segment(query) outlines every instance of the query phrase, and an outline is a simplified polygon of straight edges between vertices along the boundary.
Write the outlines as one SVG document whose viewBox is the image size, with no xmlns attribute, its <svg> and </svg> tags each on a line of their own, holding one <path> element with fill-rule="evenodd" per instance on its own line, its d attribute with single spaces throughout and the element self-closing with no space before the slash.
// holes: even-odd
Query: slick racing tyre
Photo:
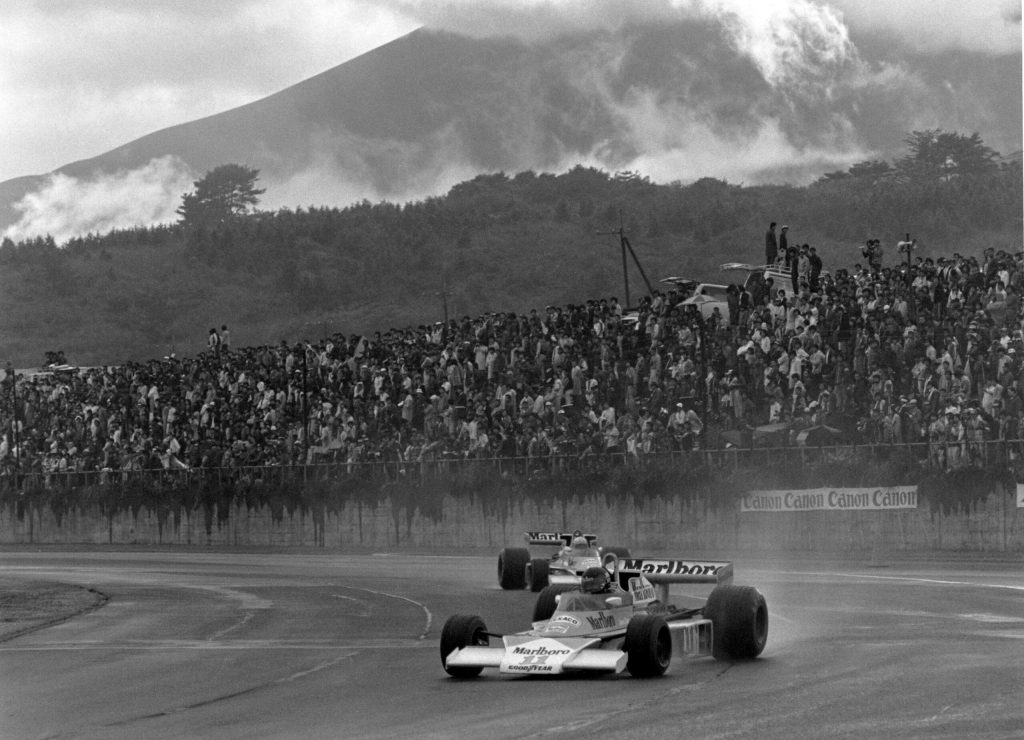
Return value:
<svg viewBox="0 0 1024 740">
<path fill-rule="evenodd" d="M 713 636 L 712 655 L 719 660 L 747 660 L 755 658 L 762 652 L 766 644 L 768 629 L 768 612 L 764 596 L 755 588 L 750 586 L 719 585 L 711 592 L 702 612 L 713 623 Z"/>
<path fill-rule="evenodd" d="M 465 667 L 447 666 L 447 658 L 454 650 L 476 645 L 485 646 L 489 644 L 489 639 L 486 633 L 486 625 L 479 616 L 471 615 L 454 615 L 446 621 L 442 630 L 440 644 L 440 652 L 442 663 L 446 672 L 456 678 L 472 678 L 478 676 L 483 670 L 481 666 Z"/>
<path fill-rule="evenodd" d="M 545 587 L 539 594 L 534 609 L 532 621 L 536 622 L 548 620 L 555 612 L 557 605 L 556 596 L 562 593 L 578 590 L 578 586 L 570 584 L 554 584 Z"/>
<path fill-rule="evenodd" d="M 627 669 L 632 676 L 639 678 L 649 678 L 663 675 L 671 663 L 672 645 L 670 631 L 664 619 L 658 615 L 641 614 L 633 617 L 628 623 L 624 645 L 624 649 L 627 654 Z"/>
<path fill-rule="evenodd" d="M 505 548 L 500 552 L 498 562 L 498 580 L 502 589 L 522 589 L 526 587 L 525 568 L 530 559 L 529 551 L 524 548 Z"/>
<path fill-rule="evenodd" d="M 549 561 L 539 558 L 531 560 L 526 567 L 526 583 L 532 592 L 539 592 L 549 584 Z"/>
</svg>

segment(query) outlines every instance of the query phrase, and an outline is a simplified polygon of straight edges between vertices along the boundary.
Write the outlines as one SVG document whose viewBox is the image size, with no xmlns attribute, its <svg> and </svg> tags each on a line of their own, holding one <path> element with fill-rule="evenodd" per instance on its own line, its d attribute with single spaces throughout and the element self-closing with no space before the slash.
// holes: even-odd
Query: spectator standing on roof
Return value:
<svg viewBox="0 0 1024 740">
<path fill-rule="evenodd" d="M 211 328 L 209 331 L 208 340 L 207 339 L 208 349 L 215 355 L 219 355 L 221 343 L 221 339 L 215 328 Z"/>
<path fill-rule="evenodd" d="M 765 236 L 765 244 L 766 264 L 771 265 L 775 263 L 777 259 L 779 250 L 779 245 L 775 231 L 776 227 L 776 222 L 771 222 Z"/>
<path fill-rule="evenodd" d="M 789 260 L 788 243 L 788 225 L 782 225 L 778 241 L 778 258 Z"/>
<path fill-rule="evenodd" d="M 226 352 L 230 350 L 231 344 L 229 328 L 224 324 L 221 328 L 219 335 L 220 339 L 220 343 L 222 350 Z"/>
</svg>

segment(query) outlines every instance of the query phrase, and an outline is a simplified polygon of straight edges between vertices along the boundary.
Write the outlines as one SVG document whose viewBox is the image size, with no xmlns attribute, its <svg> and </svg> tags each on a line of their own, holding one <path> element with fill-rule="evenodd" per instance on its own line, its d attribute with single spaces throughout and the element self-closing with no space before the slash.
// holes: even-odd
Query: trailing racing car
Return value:
<svg viewBox="0 0 1024 740">
<path fill-rule="evenodd" d="M 532 557 L 528 548 L 505 548 L 500 552 L 498 560 L 498 582 L 503 589 L 520 589 L 527 588 L 537 593 L 550 584 L 565 584 L 578 585 L 580 577 L 587 568 L 600 565 L 603 556 L 611 552 L 623 558 L 630 555 L 628 548 L 618 547 L 596 547 L 597 536 L 576 530 L 571 533 L 553 532 L 524 532 L 527 545 L 542 546 L 558 546 L 558 552 L 546 558 Z"/>
<path fill-rule="evenodd" d="M 456 614 L 447 620 L 441 633 L 440 650 L 443 669 L 455 678 L 474 678 L 486 668 L 497 668 L 499 673 L 511 675 L 553 675 L 576 672 L 628 672 L 635 677 L 655 677 L 666 673 L 674 651 L 689 656 L 711 656 L 719 660 L 751 660 L 762 653 L 768 637 L 768 612 L 764 596 L 755 587 L 732 585 L 732 563 L 657 559 L 619 559 L 613 553 L 605 557 L 605 565 L 586 568 L 578 586 L 562 584 L 548 586 L 539 595 L 530 630 L 505 635 L 489 632 L 481 616 Z M 672 583 L 715 583 L 703 607 L 682 609 L 668 602 L 668 586 Z M 500 645 L 491 646 L 491 638 L 500 640 Z"/>
</svg>

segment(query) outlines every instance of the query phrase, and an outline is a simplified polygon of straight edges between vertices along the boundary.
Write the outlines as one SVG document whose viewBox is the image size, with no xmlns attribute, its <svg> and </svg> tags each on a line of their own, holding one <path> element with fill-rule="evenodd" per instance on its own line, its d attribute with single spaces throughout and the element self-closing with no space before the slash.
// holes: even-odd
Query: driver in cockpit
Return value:
<svg viewBox="0 0 1024 740">
<path fill-rule="evenodd" d="M 594 558 L 599 556 L 598 551 L 591 546 L 587 539 L 577 529 L 573 534 L 569 550 L 570 562 L 583 558 Z"/>
</svg>

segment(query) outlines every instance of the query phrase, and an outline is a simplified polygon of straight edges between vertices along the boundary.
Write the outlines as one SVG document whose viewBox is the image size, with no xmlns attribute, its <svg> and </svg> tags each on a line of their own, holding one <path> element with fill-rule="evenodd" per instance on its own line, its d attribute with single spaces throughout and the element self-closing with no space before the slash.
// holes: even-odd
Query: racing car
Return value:
<svg viewBox="0 0 1024 740">
<path fill-rule="evenodd" d="M 443 669 L 454 678 L 475 678 L 486 668 L 497 668 L 500 674 L 546 676 L 577 672 L 629 673 L 635 677 L 648 678 L 665 674 L 674 651 L 691 657 L 710 655 L 719 660 L 751 660 L 764 650 L 768 632 L 768 612 L 764 596 L 755 587 L 732 585 L 732 563 L 699 561 L 619 558 L 612 554 L 606 556 L 604 565 L 586 568 L 578 586 L 562 584 L 548 586 L 539 595 L 530 630 L 504 635 L 490 632 L 479 615 L 454 615 L 447 620 L 441 633 L 440 650 Z M 668 586 L 672 583 L 715 583 L 703 607 L 682 609 L 668 602 Z M 491 646 L 491 638 L 500 639 L 501 646 Z"/>
<path fill-rule="evenodd" d="M 621 557 L 629 557 L 629 549 L 622 547 L 596 547 L 597 536 L 576 530 L 571 533 L 555 532 L 524 532 L 527 545 L 542 546 L 555 546 L 559 548 L 556 553 L 546 558 L 532 557 L 528 548 L 505 548 L 500 552 L 498 560 L 498 582 L 503 589 L 519 589 L 528 588 L 534 592 L 539 592 L 550 584 L 565 584 L 578 585 L 580 576 L 589 567 L 601 565 L 602 557 L 611 552 Z"/>
</svg>

